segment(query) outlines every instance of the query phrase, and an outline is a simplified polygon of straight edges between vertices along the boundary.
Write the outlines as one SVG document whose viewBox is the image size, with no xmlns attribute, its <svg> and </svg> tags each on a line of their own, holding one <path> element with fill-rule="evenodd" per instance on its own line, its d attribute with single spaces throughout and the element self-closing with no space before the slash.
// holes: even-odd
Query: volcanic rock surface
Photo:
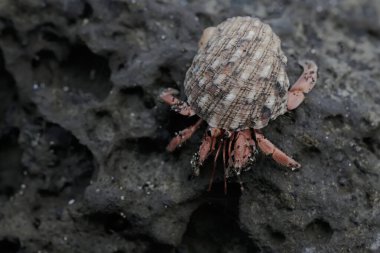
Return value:
<svg viewBox="0 0 380 253">
<path fill-rule="evenodd" d="M 0 252 L 103 252 L 108 253 L 149 252 L 380 252 L 380 3 L 376 1 L 324 1 L 214 0 L 1 0 L 0 8 Z M 197 50 L 197 42 L 203 30 L 233 16 L 255 16 L 270 24 L 282 40 L 282 47 L 288 58 L 288 73 L 291 83 L 302 73 L 297 60 L 308 57 L 319 64 L 319 78 L 316 86 L 299 108 L 276 119 L 263 131 L 270 140 L 301 163 L 303 168 L 295 172 L 281 167 L 260 153 L 253 168 L 242 175 L 245 190 L 241 193 L 238 179 L 231 178 L 224 196 L 220 167 L 211 192 L 207 191 L 212 161 L 204 166 L 199 177 L 191 178 L 190 160 L 198 148 L 205 126 L 179 150 L 169 155 L 164 148 L 174 133 L 195 122 L 197 117 L 185 118 L 171 111 L 156 98 L 163 88 L 172 87 L 183 91 L 184 76 Z"/>
</svg>

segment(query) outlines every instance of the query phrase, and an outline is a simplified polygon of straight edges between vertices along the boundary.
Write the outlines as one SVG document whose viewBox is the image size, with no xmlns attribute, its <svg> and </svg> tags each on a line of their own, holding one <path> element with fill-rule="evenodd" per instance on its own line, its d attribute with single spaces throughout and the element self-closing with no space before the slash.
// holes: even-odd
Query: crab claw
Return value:
<svg viewBox="0 0 380 253">
<path fill-rule="evenodd" d="M 239 175 L 241 169 L 246 166 L 250 159 L 252 155 L 255 148 L 255 144 L 252 138 L 251 133 L 249 129 L 246 130 L 240 131 L 237 134 L 235 143 L 234 148 L 234 155 L 233 166 L 236 170 L 237 168 L 237 172 Z"/>
<path fill-rule="evenodd" d="M 180 94 L 179 93 L 179 91 L 175 89 L 171 88 L 167 88 L 161 92 L 159 96 L 164 102 L 170 105 L 171 104 L 173 104 L 175 98 L 172 96 Z"/>
<path fill-rule="evenodd" d="M 317 74 L 318 68 L 315 62 L 310 60 L 300 60 L 299 63 L 303 68 L 304 69 L 304 73 L 303 74 L 291 88 L 291 90 L 299 90 L 303 92 L 304 93 L 308 93 L 312 90 L 315 85 L 317 78 Z"/>
<path fill-rule="evenodd" d="M 305 98 L 305 94 L 310 92 L 316 84 L 318 67 L 317 66 L 314 61 L 308 60 L 303 60 L 298 63 L 303 67 L 304 70 L 303 73 L 296 82 L 290 89 L 288 93 L 288 104 L 287 106 L 288 110 L 292 110 L 296 108 L 303 102 Z"/>
</svg>

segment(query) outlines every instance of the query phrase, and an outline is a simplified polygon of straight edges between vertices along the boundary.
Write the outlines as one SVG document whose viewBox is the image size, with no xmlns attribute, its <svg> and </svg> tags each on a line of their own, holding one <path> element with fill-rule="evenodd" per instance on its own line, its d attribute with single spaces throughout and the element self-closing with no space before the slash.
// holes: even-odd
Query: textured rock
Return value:
<svg viewBox="0 0 380 253">
<path fill-rule="evenodd" d="M 376 1 L 268 1 L 245 1 L 105 0 L 33 0 L 21 1 L 5 0 L 0 2 L 0 214 L 0 248 L 6 252 L 118 252 L 266 252 L 378 252 L 380 248 L 380 191 L 379 176 L 380 153 L 379 68 L 380 40 L 378 22 L 380 7 Z M 190 180 L 191 167 L 189 161 L 199 145 L 201 131 L 181 149 L 173 154 L 166 153 L 165 146 L 172 135 L 195 121 L 167 111 L 167 107 L 158 103 L 157 96 L 163 87 L 176 87 L 183 90 L 183 81 L 197 49 L 197 43 L 204 27 L 216 25 L 230 16 L 255 16 L 269 24 L 282 41 L 282 48 L 288 59 L 287 71 L 291 85 L 301 73 L 296 60 L 307 57 L 316 60 L 320 68 L 318 83 L 301 107 L 276 119 L 262 130 L 271 141 L 294 156 L 303 166 L 298 172 L 292 172 L 259 155 L 254 169 L 242 176 L 246 191 L 240 193 L 239 184 L 232 179 L 225 197 L 220 179 L 216 177 L 212 192 L 207 192 L 209 176 L 208 164 L 197 179 Z"/>
</svg>

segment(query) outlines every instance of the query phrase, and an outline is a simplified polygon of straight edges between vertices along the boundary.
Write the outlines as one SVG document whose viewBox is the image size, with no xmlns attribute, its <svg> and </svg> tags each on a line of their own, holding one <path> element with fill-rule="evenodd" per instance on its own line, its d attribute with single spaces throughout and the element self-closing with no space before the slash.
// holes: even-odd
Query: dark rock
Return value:
<svg viewBox="0 0 380 253">
<path fill-rule="evenodd" d="M 378 252 L 380 248 L 380 160 L 380 148 L 379 21 L 380 5 L 375 1 L 261 1 L 137 0 L 27 0 L 23 1 L 3 0 L 0 4 L 0 181 L 0 251 L 9 252 L 294 252 Z M 259 155 L 253 169 L 241 175 L 245 189 L 241 194 L 237 178 L 230 179 L 226 196 L 223 190 L 223 178 L 219 169 L 211 192 L 207 192 L 211 161 L 206 162 L 199 177 L 191 180 L 191 158 L 198 148 L 203 129 L 177 151 L 169 155 L 164 149 L 171 135 L 198 120 L 177 115 L 157 100 L 161 88 L 172 87 L 181 90 L 185 74 L 197 49 L 197 42 L 204 28 L 216 25 L 227 17 L 250 15 L 269 23 L 282 40 L 282 46 L 288 58 L 288 74 L 291 82 L 295 82 L 301 71 L 297 63 L 300 58 L 312 58 L 319 64 L 319 79 L 316 86 L 299 108 L 278 118 L 263 130 L 267 138 L 302 164 L 302 168 L 295 172 L 279 167 L 270 158 Z"/>
</svg>

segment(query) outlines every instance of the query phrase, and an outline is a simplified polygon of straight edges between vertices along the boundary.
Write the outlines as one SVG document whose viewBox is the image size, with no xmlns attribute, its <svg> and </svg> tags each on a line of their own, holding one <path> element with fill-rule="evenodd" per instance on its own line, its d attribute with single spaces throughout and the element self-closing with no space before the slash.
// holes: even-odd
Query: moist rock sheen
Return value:
<svg viewBox="0 0 380 253">
<path fill-rule="evenodd" d="M 188 102 L 200 117 L 204 119 L 212 127 L 234 130 L 252 128 L 259 129 L 265 127 L 270 119 L 274 119 L 278 116 L 286 112 L 287 96 L 287 91 L 289 87 L 289 81 L 285 70 L 287 59 L 282 51 L 279 37 L 272 30 L 269 25 L 262 23 L 259 19 L 248 17 L 234 17 L 227 20 L 216 27 L 215 31 L 204 48 L 200 48 L 191 66 L 187 72 L 185 82 L 185 92 L 188 97 Z"/>
<path fill-rule="evenodd" d="M 0 0 L 0 252 L 87 253 L 207 252 L 294 253 L 378 253 L 380 249 L 380 114 L 379 106 L 380 2 L 371 0 L 355 1 L 279 1 L 259 0 L 255 1 L 113 0 L 59 1 L 35 0 L 22 1 Z M 250 15 L 263 18 L 281 38 L 283 50 L 289 58 L 287 72 L 291 83 L 301 75 L 295 59 L 308 58 L 315 60 L 320 67 L 318 83 L 302 105 L 287 116 L 278 117 L 266 127 L 265 132 L 273 143 L 295 155 L 304 167 L 296 172 L 287 171 L 260 155 L 253 169 L 242 177 L 246 191 L 240 193 L 240 183 L 230 180 L 226 196 L 223 191 L 223 171 L 219 168 L 220 177 L 216 179 L 211 192 L 207 192 L 211 165 L 195 180 L 188 180 L 191 169 L 189 161 L 198 147 L 202 131 L 174 155 L 168 155 L 164 148 L 169 137 L 193 120 L 168 112 L 167 106 L 159 103 L 157 96 L 162 88 L 181 83 L 197 49 L 197 41 L 204 28 L 236 15 Z M 102 71 L 104 65 L 109 66 L 109 71 Z"/>
</svg>

